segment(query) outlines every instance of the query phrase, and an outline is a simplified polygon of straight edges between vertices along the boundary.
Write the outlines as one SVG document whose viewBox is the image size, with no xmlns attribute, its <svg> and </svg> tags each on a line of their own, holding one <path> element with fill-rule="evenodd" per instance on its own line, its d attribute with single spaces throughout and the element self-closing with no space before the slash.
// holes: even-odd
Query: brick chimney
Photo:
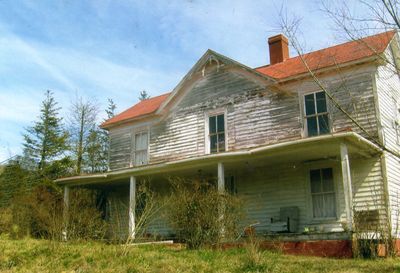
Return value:
<svg viewBox="0 0 400 273">
<path fill-rule="evenodd" d="M 271 65 L 282 62 L 289 58 L 288 40 L 284 35 L 280 34 L 279 35 L 273 36 L 269 38 L 268 39 L 269 49 L 270 59 L 270 63 Z"/>
</svg>

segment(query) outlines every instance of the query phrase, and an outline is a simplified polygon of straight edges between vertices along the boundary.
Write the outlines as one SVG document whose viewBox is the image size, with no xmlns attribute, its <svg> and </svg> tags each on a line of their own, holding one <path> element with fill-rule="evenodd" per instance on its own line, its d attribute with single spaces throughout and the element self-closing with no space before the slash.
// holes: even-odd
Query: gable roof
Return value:
<svg viewBox="0 0 400 273">
<path fill-rule="evenodd" d="M 196 72 L 201 71 L 201 68 L 209 62 L 217 60 L 218 64 L 222 63 L 226 65 L 238 67 L 243 70 L 248 72 L 265 81 L 267 81 L 272 84 L 276 82 L 276 80 L 270 77 L 236 61 L 216 52 L 212 50 L 208 49 L 177 85 L 172 92 L 168 93 L 152 98 L 138 102 L 137 104 L 101 124 L 101 128 L 107 128 L 111 126 L 126 122 L 153 114 L 159 114 L 158 111 L 160 111 L 167 105 L 168 105 L 181 89 L 184 84 L 190 79 L 191 79 Z"/>
<path fill-rule="evenodd" d="M 113 125 L 140 117 L 150 114 L 154 113 L 160 106 L 163 101 L 170 95 L 170 93 L 166 93 L 161 95 L 151 98 L 143 100 L 126 110 L 107 120 L 101 124 L 101 127 L 105 128 L 111 125 Z"/>
<path fill-rule="evenodd" d="M 174 88 L 169 97 L 166 98 L 165 102 L 163 102 L 157 112 L 160 113 L 178 94 L 181 89 L 183 88 L 184 84 L 192 78 L 196 72 L 203 71 L 200 73 L 204 73 L 203 69 L 206 64 L 211 62 L 216 61 L 218 65 L 223 64 L 226 66 L 236 67 L 243 71 L 245 71 L 253 75 L 260 80 L 265 82 L 269 84 L 273 84 L 276 83 L 276 80 L 269 76 L 259 72 L 241 63 L 223 55 L 216 52 L 210 49 L 208 49 L 183 78 L 175 88 Z"/>
<path fill-rule="evenodd" d="M 220 60 L 225 64 L 237 66 L 245 70 L 269 81 L 275 82 L 303 74 L 308 72 L 300 56 L 294 57 L 273 65 L 268 65 L 252 69 L 244 65 L 221 54 L 219 54 L 209 49 L 196 63 L 175 88 L 172 92 L 163 94 L 140 102 L 103 123 L 100 127 L 105 128 L 157 113 L 168 104 L 178 92 L 183 84 L 188 79 L 205 64 L 214 58 Z M 365 59 L 381 53 L 386 49 L 396 33 L 394 30 L 356 40 L 308 53 L 303 56 L 311 70 L 314 70 L 331 67 Z"/>
<path fill-rule="evenodd" d="M 381 53 L 386 49 L 396 32 L 394 31 L 390 31 L 381 33 L 363 38 L 362 39 L 348 42 L 309 53 L 303 55 L 304 59 L 311 70 L 315 70 L 339 65 L 367 58 Z M 297 57 L 290 58 L 280 63 L 254 68 L 259 72 L 279 80 L 299 75 L 308 72 L 300 56 L 295 56 Z"/>
</svg>

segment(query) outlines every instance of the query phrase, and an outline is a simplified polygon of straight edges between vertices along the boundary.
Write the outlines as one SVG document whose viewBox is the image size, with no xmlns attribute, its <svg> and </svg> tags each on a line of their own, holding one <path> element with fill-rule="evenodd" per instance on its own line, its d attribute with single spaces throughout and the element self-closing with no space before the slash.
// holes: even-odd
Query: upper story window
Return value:
<svg viewBox="0 0 400 273">
<path fill-rule="evenodd" d="M 310 180 L 312 201 L 313 213 L 313 218 L 332 218 L 336 217 L 336 203 L 334 181 L 333 176 L 333 172 L 332 168 L 323 168 L 323 169 L 310 170 Z"/>
<path fill-rule="evenodd" d="M 326 100 L 326 95 L 324 91 L 308 94 L 304 96 L 304 100 L 305 116 L 304 114 L 305 121 L 305 125 L 307 133 L 307 136 L 315 136 L 330 133 L 330 126 L 329 117 Z"/>
<path fill-rule="evenodd" d="M 226 150 L 226 144 L 225 123 L 225 114 L 221 114 L 213 115 L 209 115 L 208 118 L 208 144 L 209 152 L 211 153 L 215 153 L 222 152 Z"/>
<path fill-rule="evenodd" d="M 132 162 L 134 166 L 138 166 L 147 164 L 148 162 L 148 133 L 149 132 L 145 131 L 143 132 L 135 133 L 134 135 L 132 151 Z"/>
</svg>

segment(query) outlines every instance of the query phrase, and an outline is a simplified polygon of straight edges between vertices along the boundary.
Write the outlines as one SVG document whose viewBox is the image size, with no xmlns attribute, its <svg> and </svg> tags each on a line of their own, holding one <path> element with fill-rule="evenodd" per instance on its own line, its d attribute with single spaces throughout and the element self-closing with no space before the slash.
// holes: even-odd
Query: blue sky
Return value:
<svg viewBox="0 0 400 273">
<path fill-rule="evenodd" d="M 106 107 L 107 98 L 112 98 L 117 105 L 117 110 L 121 111 L 137 102 L 138 93 L 145 89 L 152 97 L 172 89 L 199 58 L 209 48 L 252 67 L 268 64 L 267 37 L 279 33 L 277 13 L 281 5 L 280 1 L 199 1 L 195 0 L 181 1 L 113 1 L 109 0 L 81 1 L 64 0 L 28 1 L 1 0 L 0 7 L 0 161 L 21 152 L 22 134 L 27 126 L 31 125 L 39 114 L 39 107 L 46 89 L 52 90 L 62 109 L 61 114 L 66 117 L 71 101 L 78 95 L 98 101 L 101 109 Z M 318 1 L 293 1 L 287 0 L 286 4 L 289 9 L 302 16 L 303 33 L 309 49 L 318 49 L 338 42 L 328 20 L 318 10 Z"/>
</svg>

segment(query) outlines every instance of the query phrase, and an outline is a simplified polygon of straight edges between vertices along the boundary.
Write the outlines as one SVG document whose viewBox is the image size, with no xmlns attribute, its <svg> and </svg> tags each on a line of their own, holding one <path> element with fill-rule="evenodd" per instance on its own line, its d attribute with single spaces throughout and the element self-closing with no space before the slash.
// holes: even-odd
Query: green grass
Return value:
<svg viewBox="0 0 400 273">
<path fill-rule="evenodd" d="M 294 272 L 298 273 L 303 272 L 400 272 L 400 259 L 383 259 L 369 260 L 347 259 L 335 259 L 308 257 L 284 255 L 267 251 L 263 252 L 255 260 L 246 249 L 233 249 L 224 251 L 210 250 L 194 250 L 176 249 L 164 246 L 142 246 L 138 247 L 130 246 L 128 251 L 125 255 L 122 246 L 110 245 L 97 242 L 73 242 L 63 243 L 32 239 L 16 240 L 11 240 L 3 236 L 0 240 L 0 272 L 124 272 L 128 273 L 139 272 Z"/>
</svg>

